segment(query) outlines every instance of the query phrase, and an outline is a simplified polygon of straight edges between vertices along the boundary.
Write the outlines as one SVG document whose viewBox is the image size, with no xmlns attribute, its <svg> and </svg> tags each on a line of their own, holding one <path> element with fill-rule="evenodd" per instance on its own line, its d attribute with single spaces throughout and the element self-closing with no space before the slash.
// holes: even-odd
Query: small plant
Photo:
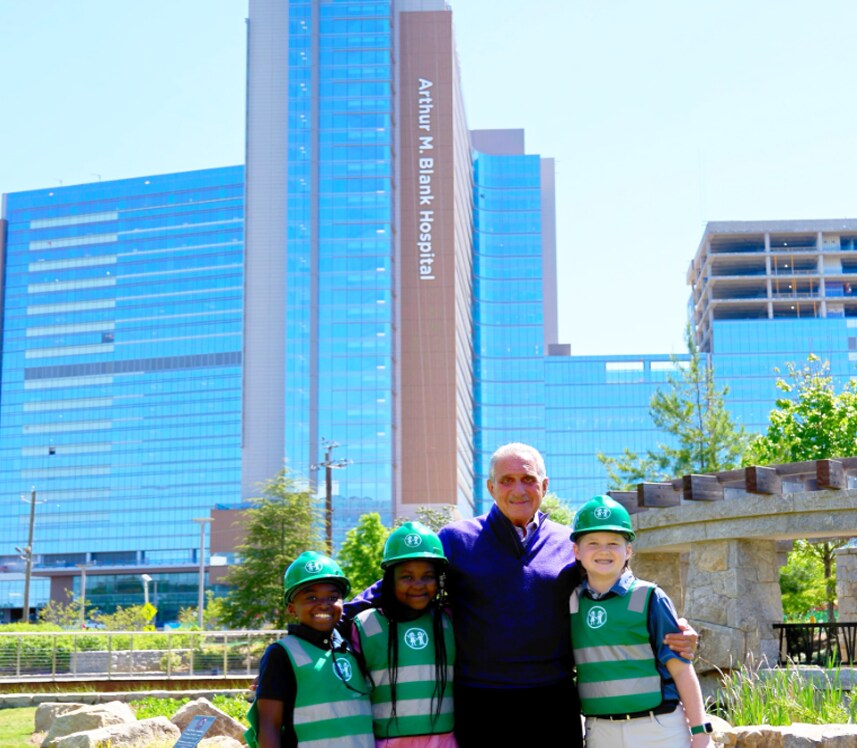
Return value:
<svg viewBox="0 0 857 748">
<path fill-rule="evenodd" d="M 784 668 L 766 668 L 752 662 L 722 675 L 722 687 L 714 706 L 716 712 L 734 726 L 755 725 L 787 726 L 795 722 L 814 724 L 857 723 L 857 699 L 850 699 L 842 687 L 839 668 L 820 669 L 809 674 L 790 665 Z"/>
</svg>

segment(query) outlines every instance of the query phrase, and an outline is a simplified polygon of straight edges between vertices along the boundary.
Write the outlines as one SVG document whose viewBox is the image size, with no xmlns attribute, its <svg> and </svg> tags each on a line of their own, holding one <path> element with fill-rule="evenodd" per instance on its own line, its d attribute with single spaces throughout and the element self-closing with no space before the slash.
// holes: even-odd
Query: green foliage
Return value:
<svg viewBox="0 0 857 748">
<path fill-rule="evenodd" d="M 150 624 L 150 620 L 144 611 L 144 605 L 135 605 L 131 606 L 118 607 L 110 614 L 95 612 L 90 615 L 91 620 L 98 624 L 102 624 L 107 631 L 142 631 Z"/>
<path fill-rule="evenodd" d="M 810 612 L 825 605 L 825 590 L 823 562 L 814 551 L 811 544 L 804 540 L 798 540 L 789 554 L 787 563 L 780 571 L 780 585 L 782 596 L 783 611 L 787 620 L 805 620 Z"/>
<path fill-rule="evenodd" d="M 691 473 L 709 473 L 731 469 L 738 465 L 746 447 L 747 437 L 743 428 L 734 422 L 725 405 L 728 388 L 717 389 L 712 364 L 699 352 L 689 327 L 686 336 L 690 359 L 686 362 L 673 361 L 679 366 L 680 374 L 668 376 L 668 388 L 657 390 L 650 403 L 650 415 L 653 423 L 658 430 L 673 437 L 670 443 L 661 443 L 656 450 L 650 450 L 643 456 L 626 449 L 621 457 L 611 457 L 599 452 L 598 458 L 607 471 L 611 489 L 629 490 L 642 481 L 663 481 Z"/>
<path fill-rule="evenodd" d="M 81 602 L 79 598 L 74 598 L 73 594 L 71 590 L 66 590 L 67 601 L 61 601 L 49 600 L 39 611 L 39 620 L 44 623 L 50 623 L 67 630 L 80 628 L 81 622 Z"/>
<path fill-rule="evenodd" d="M 421 506 L 417 508 L 415 513 L 416 519 L 437 532 L 443 527 L 455 520 L 453 505 L 438 505 L 436 506 Z"/>
<path fill-rule="evenodd" d="M 206 598 L 203 613 L 203 627 L 207 630 L 218 630 L 222 628 L 223 608 L 223 599 L 215 597 L 212 589 L 205 592 Z M 197 606 L 190 606 L 179 609 L 178 620 L 182 627 L 192 629 L 198 630 L 198 613 Z"/>
<path fill-rule="evenodd" d="M 290 618 L 283 597 L 283 574 L 290 563 L 302 552 L 309 549 L 324 549 L 324 543 L 319 532 L 320 512 L 316 502 L 308 491 L 297 491 L 284 469 L 264 487 L 263 496 L 252 500 L 253 506 L 244 513 L 243 522 L 246 532 L 245 542 L 236 549 L 241 562 L 231 568 L 227 580 L 229 591 L 223 600 L 221 616 L 223 624 L 235 628 L 257 628 L 267 625 L 283 629 Z"/>
<path fill-rule="evenodd" d="M 549 492 L 542 501 L 541 507 L 541 511 L 549 514 L 551 520 L 570 527 L 573 523 L 574 516 L 575 512 L 563 504 L 555 494 Z"/>
<path fill-rule="evenodd" d="M 146 697 L 128 702 L 138 720 L 148 719 L 159 716 L 172 718 L 179 709 L 190 701 L 188 697 L 183 697 L 174 699 L 162 697 Z M 212 704 L 243 724 L 248 724 L 245 718 L 249 705 L 244 696 L 238 695 L 215 694 L 211 700 Z"/>
<path fill-rule="evenodd" d="M 806 364 L 799 369 L 792 363 L 787 364 L 788 379 L 777 379 L 776 387 L 783 393 L 770 413 L 768 431 L 752 440 L 744 459 L 744 465 L 763 465 L 845 457 L 857 454 L 857 380 L 851 378 L 837 394 L 827 361 L 823 362 L 817 355 L 810 354 Z M 799 541 L 790 555 L 789 564 L 801 565 L 804 573 L 816 569 L 816 577 L 801 576 L 794 573 L 781 578 L 781 588 L 784 594 L 784 612 L 786 612 L 786 594 L 790 594 L 789 605 L 803 605 L 816 597 L 820 586 L 829 621 L 834 619 L 836 592 L 834 551 L 849 541 L 844 539 L 813 542 Z M 815 563 L 808 564 L 810 557 L 815 557 Z"/>
<path fill-rule="evenodd" d="M 848 699 L 842 686 L 839 668 L 834 669 L 830 675 L 823 669 L 813 675 L 822 682 L 818 684 L 792 667 L 765 669 L 751 665 L 734 670 L 723 676 L 722 687 L 715 707 L 718 713 L 733 726 L 758 725 L 784 726 L 797 722 L 816 724 L 857 723 L 857 699 Z"/>
<path fill-rule="evenodd" d="M 751 442 L 744 459 L 744 465 L 763 465 L 804 461 L 857 455 L 857 380 L 850 379 L 837 394 L 827 362 L 822 362 L 819 357 L 811 354 L 803 368 L 797 368 L 792 362 L 787 365 L 788 379 L 778 378 L 776 386 L 784 395 L 776 400 L 775 409 L 770 412 L 768 431 L 758 436 Z"/>
<path fill-rule="evenodd" d="M 361 516 L 357 526 L 348 531 L 338 554 L 337 559 L 352 586 L 352 594 L 358 593 L 371 585 L 382 576 L 381 566 L 384 544 L 391 530 L 382 524 L 379 513 L 368 513 Z"/>
</svg>

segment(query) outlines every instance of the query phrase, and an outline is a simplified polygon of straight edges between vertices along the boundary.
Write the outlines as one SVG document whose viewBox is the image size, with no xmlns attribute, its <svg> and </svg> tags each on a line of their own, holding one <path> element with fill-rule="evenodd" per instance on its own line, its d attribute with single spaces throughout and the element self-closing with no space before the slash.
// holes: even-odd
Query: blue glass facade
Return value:
<svg viewBox="0 0 857 748">
<path fill-rule="evenodd" d="M 289 464 L 300 476 L 323 459 L 322 440 L 334 440 L 342 446 L 333 456 L 351 461 L 347 468 L 334 471 L 334 537 L 339 541 L 363 512 L 378 511 L 389 523 L 392 504 L 393 273 L 392 56 L 391 3 L 343 2 L 321 3 L 292 0 L 289 4 L 288 133 L 288 228 L 286 321 L 285 450 Z"/>
<path fill-rule="evenodd" d="M 569 506 L 578 506 L 609 488 L 606 471 L 596 457 L 600 452 L 613 457 L 620 457 L 626 448 L 640 454 L 664 441 L 663 435 L 654 429 L 649 413 L 650 401 L 658 388 L 666 386 L 670 376 L 676 377 L 680 359 L 665 355 L 639 356 L 550 356 L 545 360 L 546 442 L 545 457 L 551 482 L 550 489 Z"/>
<path fill-rule="evenodd" d="M 474 404 L 476 472 L 474 489 L 477 513 L 486 510 L 491 501 L 485 486 L 491 453 L 500 445 L 514 441 L 525 442 L 545 450 L 544 310 L 542 300 L 542 190 L 540 156 L 511 154 L 492 155 L 475 152 L 474 156 L 473 217 L 473 242 Z"/>
<path fill-rule="evenodd" d="M 857 373 L 857 319 L 843 318 L 811 318 L 806 319 L 732 320 L 714 320 L 712 327 L 712 359 L 718 383 L 730 387 L 728 401 L 730 413 L 752 433 L 761 433 L 767 429 L 769 413 L 781 392 L 774 387 L 778 378 L 787 378 L 787 364 L 792 363 L 801 368 L 811 353 L 829 362 L 831 373 L 839 386 Z"/>
<path fill-rule="evenodd" d="M 211 506 L 239 501 L 242 332 L 243 167 L 226 168 L 16 193 L 5 195 L 6 240 L 3 285 L 3 329 L 0 404 L 0 511 L 7 520 L 0 527 L 0 555 L 8 567 L 19 564 L 12 548 L 26 545 L 30 507 L 20 497 L 37 490 L 35 545 L 37 567 L 56 568 L 86 561 L 104 565 L 192 565 L 196 560 L 200 532 L 192 518 L 208 515 Z"/>
</svg>

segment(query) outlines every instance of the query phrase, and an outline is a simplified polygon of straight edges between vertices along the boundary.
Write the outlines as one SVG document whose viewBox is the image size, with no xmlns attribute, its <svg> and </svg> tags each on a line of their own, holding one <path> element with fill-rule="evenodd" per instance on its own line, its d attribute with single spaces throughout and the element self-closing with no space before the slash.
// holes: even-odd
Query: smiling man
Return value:
<svg viewBox="0 0 857 748">
<path fill-rule="evenodd" d="M 556 739 L 556 721 L 549 716 L 579 713 L 579 703 L 572 677 L 573 670 L 568 622 L 568 598 L 578 580 L 568 529 L 550 520 L 539 508 L 549 486 L 542 455 L 530 445 L 515 443 L 501 446 L 491 458 L 487 488 L 496 503 L 486 515 L 453 523 L 439 532 L 449 562 L 448 581 L 457 645 L 455 692 L 456 737 L 461 748 L 486 744 L 486 718 L 491 719 L 491 734 L 502 732 L 507 745 L 531 745 Z M 570 746 L 582 746 L 581 723 L 575 718 L 563 722 L 563 742 Z"/>
</svg>

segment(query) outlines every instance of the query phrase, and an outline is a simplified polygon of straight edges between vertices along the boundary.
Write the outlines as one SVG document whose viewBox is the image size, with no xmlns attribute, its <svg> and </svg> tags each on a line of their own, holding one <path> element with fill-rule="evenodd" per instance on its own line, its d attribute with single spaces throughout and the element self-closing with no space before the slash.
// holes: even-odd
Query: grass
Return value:
<svg viewBox="0 0 857 748">
<path fill-rule="evenodd" d="M 21 748 L 32 744 L 30 740 L 34 726 L 35 707 L 17 708 L 0 710 L 0 748 Z"/>
<path fill-rule="evenodd" d="M 751 665 L 736 669 L 723 677 L 722 688 L 715 704 L 715 711 L 734 726 L 757 725 L 786 726 L 796 722 L 815 724 L 857 724 L 857 697 L 850 698 L 842 687 L 839 668 L 820 669 L 815 680 L 793 667 L 766 669 Z"/>
<path fill-rule="evenodd" d="M 138 719 L 146 719 L 157 716 L 163 716 L 170 718 L 177 712 L 180 707 L 189 702 L 190 698 L 174 699 L 166 698 L 146 697 L 146 698 L 130 701 L 129 705 L 134 711 Z M 244 697 L 239 695 L 231 696 L 219 694 L 215 694 L 211 700 L 212 704 L 243 724 L 247 726 L 245 717 L 250 705 Z"/>
</svg>

